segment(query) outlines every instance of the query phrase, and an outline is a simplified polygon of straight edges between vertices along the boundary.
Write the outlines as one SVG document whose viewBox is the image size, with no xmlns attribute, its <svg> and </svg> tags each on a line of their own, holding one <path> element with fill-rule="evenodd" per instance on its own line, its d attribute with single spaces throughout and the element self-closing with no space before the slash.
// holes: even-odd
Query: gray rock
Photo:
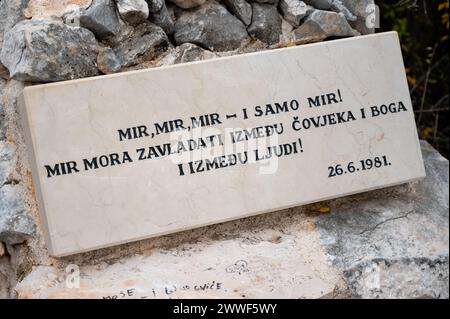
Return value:
<svg viewBox="0 0 450 319">
<path fill-rule="evenodd" d="M 305 3 L 314 7 L 318 9 L 325 10 L 329 10 L 331 7 L 333 0 L 304 0 Z"/>
<path fill-rule="evenodd" d="M 13 245 L 21 243 L 35 235 L 35 226 L 28 202 L 26 184 L 22 181 L 21 166 L 19 162 L 18 148 L 19 142 L 16 129 L 12 127 L 12 123 L 17 123 L 19 119 L 17 113 L 17 97 L 23 88 L 23 84 L 17 81 L 11 80 L 7 82 L 0 78 L 0 241 L 9 245 Z M 5 130 L 9 131 L 6 137 Z"/>
<path fill-rule="evenodd" d="M 0 1 L 0 50 L 1 53 L 4 32 L 8 30 L 13 27 L 16 23 L 25 18 L 23 10 L 27 7 L 28 0 L 11 0 L 7 1 Z M 0 62 L 0 78 L 9 79 L 9 73 L 7 69 Z"/>
<path fill-rule="evenodd" d="M 13 144 L 6 142 L 8 141 L 2 140 L 4 141 L 0 141 L 0 185 L 14 184 L 12 180 L 15 179 L 10 177 L 14 171 L 14 166 L 13 159 L 15 150 L 16 150 Z"/>
<path fill-rule="evenodd" d="M 253 3 L 252 5 L 253 11 L 252 22 L 248 29 L 249 34 L 254 37 L 265 43 L 271 45 L 279 42 L 282 30 L 281 26 L 282 22 L 281 18 L 277 10 L 276 6 L 268 4 Z"/>
<path fill-rule="evenodd" d="M 185 43 L 192 43 L 201 46 L 210 50 L 227 51 L 238 48 L 249 38 L 244 24 L 237 18 L 232 15 L 222 6 L 214 2 L 209 2 L 199 7 L 191 10 L 183 11 L 176 21 L 175 26 L 174 38 L 177 45 Z"/>
<path fill-rule="evenodd" d="M 212 58 L 217 57 L 217 55 L 209 51 L 190 43 L 186 43 L 176 48 L 178 52 L 177 51 L 177 56 L 174 62 L 175 64 L 206 60 Z"/>
<path fill-rule="evenodd" d="M 333 0 L 332 4 L 330 9 L 338 13 L 340 13 L 344 14 L 344 15 L 348 21 L 354 22 L 357 21 L 357 17 L 345 6 L 341 0 Z"/>
<path fill-rule="evenodd" d="M 375 32 L 375 28 L 379 23 L 377 15 L 375 11 L 376 9 L 374 0 L 358 0 L 360 1 L 352 0 L 340 0 L 350 12 L 357 17 L 357 20 L 350 23 L 352 26 L 354 28 L 362 34 L 370 34 Z"/>
<path fill-rule="evenodd" d="M 4 43 L 0 56 L 0 60 L 8 69 L 12 78 L 23 81 L 44 82 L 60 81 L 91 76 L 98 74 L 96 66 L 97 48 L 97 43 L 93 34 L 88 29 L 67 26 L 59 20 L 24 20 L 15 25 L 12 29 L 5 34 Z"/>
<path fill-rule="evenodd" d="M 3 79 L 0 76 L 0 141 L 6 139 L 6 129 L 5 125 L 6 125 L 4 118 L 5 118 L 5 113 L 3 104 L 2 99 L 3 95 L 3 91 L 5 87 L 7 82 Z M 1 178 L 0 180 L 0 185 L 1 183 Z"/>
<path fill-rule="evenodd" d="M 113 48 L 114 52 L 118 58 L 122 67 L 129 67 L 140 63 L 146 60 L 150 60 L 154 58 L 169 47 L 169 42 L 166 34 L 161 28 L 149 22 L 137 26 L 134 33 L 130 38 L 123 41 L 115 47 Z"/>
<path fill-rule="evenodd" d="M 244 24 L 248 26 L 251 22 L 252 16 L 252 8 L 250 4 L 246 1 L 244 0 L 223 0 L 223 2 L 231 13 L 232 13 L 241 20 Z"/>
<path fill-rule="evenodd" d="M 6 84 L 6 80 L 0 77 L 0 141 L 5 139 L 4 129 L 3 128 L 5 124 L 4 118 L 5 116 L 5 112 L 3 109 L 3 105 L 1 100 L 3 92 L 4 87 L 5 89 Z"/>
<path fill-rule="evenodd" d="M 155 13 L 161 10 L 163 5 L 165 4 L 165 1 L 163 0 L 146 0 L 150 12 Z"/>
<path fill-rule="evenodd" d="M 24 189 L 22 185 L 15 185 L 11 184 L 9 185 L 3 185 L 0 189 L 0 198 L 3 198 L 0 202 L 0 240 L 11 245 L 19 244 L 32 237 L 35 232 L 35 225 L 25 204 L 23 195 Z"/>
<path fill-rule="evenodd" d="M 304 43 L 321 41 L 331 37 L 346 37 L 359 35 L 360 33 L 351 28 L 344 15 L 329 11 L 316 10 L 312 13 L 311 13 L 302 25 L 293 31 L 295 41 Z"/>
<path fill-rule="evenodd" d="M 25 18 L 23 10 L 27 7 L 28 0 L 4 0 L 0 2 L 0 52 L 2 46 L 4 33 L 15 25 L 16 23 Z"/>
<path fill-rule="evenodd" d="M 282 31 L 280 37 L 279 45 L 283 47 L 283 46 L 287 46 L 291 44 L 291 43 L 295 43 L 294 36 L 292 32 L 294 28 L 290 23 L 283 19 L 282 20 Z"/>
<path fill-rule="evenodd" d="M 117 7 L 120 15 L 124 21 L 131 25 L 137 25 L 144 22 L 149 16 L 149 8 L 147 2 L 144 0 L 116 0 Z"/>
<path fill-rule="evenodd" d="M 319 216 L 316 223 L 321 235 L 321 239 L 329 261 L 344 273 L 344 277 L 354 296 L 366 298 L 449 298 L 449 269 L 448 260 L 449 246 L 449 163 L 426 142 L 421 142 L 427 177 L 419 182 L 409 185 L 373 192 L 368 196 L 363 194 L 344 199 L 338 199 L 331 205 L 333 213 Z"/>
<path fill-rule="evenodd" d="M 116 10 L 114 2 L 111 0 L 94 0 L 91 5 L 86 9 L 80 11 L 79 21 L 81 26 L 88 29 L 94 33 L 96 37 L 100 40 L 107 40 L 118 36 L 121 30 L 120 20 Z"/>
<path fill-rule="evenodd" d="M 314 11 L 314 8 L 310 6 L 305 4 L 305 2 L 298 0 L 280 0 L 279 7 L 284 19 L 292 25 L 292 26 L 297 27 L 300 25 L 301 20 Z"/>
<path fill-rule="evenodd" d="M 174 23 L 165 3 L 163 3 L 161 8 L 158 12 L 150 14 L 150 21 L 155 24 L 159 26 L 163 29 L 165 33 L 169 35 L 173 34 L 174 30 Z"/>
<path fill-rule="evenodd" d="M 273 4 L 277 5 L 279 1 L 280 0 L 251 0 L 251 2 L 254 2 L 264 4 Z"/>
<path fill-rule="evenodd" d="M 173 3 L 179 7 L 185 9 L 196 7 L 205 3 L 207 1 L 205 0 L 168 0 Z"/>
<path fill-rule="evenodd" d="M 97 57 L 97 64 L 98 68 L 102 73 L 107 74 L 115 73 L 121 70 L 121 63 L 119 59 L 111 48 L 107 47 L 103 47 L 105 48 L 101 48 Z"/>
<path fill-rule="evenodd" d="M 23 188 L 14 177 L 15 165 L 14 157 L 16 150 L 14 145 L 5 141 L 0 141 L 0 222 L 0 241 L 7 242 L 11 244 L 15 244 L 20 243 L 27 239 L 34 232 L 34 225 L 27 215 L 23 197 Z"/>
</svg>

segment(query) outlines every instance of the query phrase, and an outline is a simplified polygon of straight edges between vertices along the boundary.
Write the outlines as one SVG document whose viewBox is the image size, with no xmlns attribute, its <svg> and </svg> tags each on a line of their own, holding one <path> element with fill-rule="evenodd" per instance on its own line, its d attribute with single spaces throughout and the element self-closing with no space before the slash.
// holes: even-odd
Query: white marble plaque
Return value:
<svg viewBox="0 0 450 319">
<path fill-rule="evenodd" d="M 57 257 L 281 209 L 412 181 L 425 175 L 398 37 L 395 32 L 380 34 L 249 54 L 212 60 L 73 81 L 28 87 L 23 91 L 22 114 L 32 162 L 34 183 L 50 252 Z"/>
</svg>

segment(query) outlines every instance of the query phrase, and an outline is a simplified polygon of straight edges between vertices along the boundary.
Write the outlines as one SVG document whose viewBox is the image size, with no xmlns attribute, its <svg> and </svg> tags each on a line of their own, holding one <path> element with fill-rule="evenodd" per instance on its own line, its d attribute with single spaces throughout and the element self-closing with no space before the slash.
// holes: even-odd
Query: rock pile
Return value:
<svg viewBox="0 0 450 319">
<path fill-rule="evenodd" d="M 198 46 L 204 56 L 202 49 L 223 55 L 227 51 L 238 53 L 258 49 L 282 46 L 292 43 L 314 42 L 336 37 L 346 37 L 373 32 L 365 23 L 374 1 L 325 0 L 171 0 L 76 0 L 56 1 L 18 0 L 10 1 L 0 0 L 0 74 L 5 78 L 37 83 L 59 81 L 117 72 L 132 67 L 136 68 L 152 66 L 168 55 L 180 53 L 178 47 L 187 44 Z M 164 61 L 178 61 L 179 57 Z"/>
</svg>

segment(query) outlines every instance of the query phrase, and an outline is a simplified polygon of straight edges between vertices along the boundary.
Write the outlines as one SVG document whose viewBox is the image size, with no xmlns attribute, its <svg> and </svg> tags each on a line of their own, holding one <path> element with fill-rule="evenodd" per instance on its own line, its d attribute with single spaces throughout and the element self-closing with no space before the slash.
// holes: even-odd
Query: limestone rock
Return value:
<svg viewBox="0 0 450 319">
<path fill-rule="evenodd" d="M 26 18 L 39 18 L 62 17 L 67 11 L 71 11 L 77 9 L 86 9 L 91 5 L 94 0 L 27 0 L 28 5 L 24 11 Z"/>
<path fill-rule="evenodd" d="M 202 48 L 190 43 L 185 43 L 178 47 L 177 48 L 177 57 L 174 62 L 175 64 L 206 60 L 212 58 L 217 57 L 217 55 L 207 50 L 202 49 Z"/>
<path fill-rule="evenodd" d="M 292 25 L 292 26 L 297 27 L 299 26 L 302 19 L 315 10 L 310 6 L 306 5 L 303 1 L 299 0 L 280 0 L 279 7 L 284 19 Z"/>
<path fill-rule="evenodd" d="M 357 21 L 357 17 L 345 6 L 341 0 L 333 0 L 331 7 L 331 10 L 335 11 L 335 12 L 344 14 L 344 15 L 348 21 L 352 21 L 353 22 Z"/>
<path fill-rule="evenodd" d="M 302 42 L 315 42 L 323 40 L 330 37 L 342 37 L 355 36 L 359 35 L 359 32 L 355 31 L 348 23 L 344 15 L 333 12 L 320 10 L 314 10 L 302 25 L 293 31 L 295 37 L 295 41 Z"/>
<path fill-rule="evenodd" d="M 141 23 L 145 21 L 149 16 L 149 8 L 147 2 L 144 0 L 116 0 L 116 2 L 119 13 L 123 20 L 132 25 L 136 25 Z"/>
<path fill-rule="evenodd" d="M 114 52 L 118 58 L 122 67 L 128 67 L 156 57 L 160 53 L 169 47 L 169 42 L 167 36 L 161 28 L 149 22 L 137 26 L 134 33 L 130 38 L 123 41 L 113 48 Z"/>
<path fill-rule="evenodd" d="M 11 122 L 18 121 L 17 108 L 17 97 L 24 87 L 20 82 L 12 80 L 6 82 L 0 79 L 0 241 L 9 245 L 15 245 L 21 243 L 35 235 L 35 224 L 27 202 L 27 193 L 26 186 L 19 172 L 21 166 L 18 160 L 18 145 L 17 131 L 11 128 Z"/>
<path fill-rule="evenodd" d="M 165 4 L 165 1 L 163 0 L 146 0 L 150 12 L 155 13 L 161 10 L 163 5 Z"/>
<path fill-rule="evenodd" d="M 97 43 L 93 34 L 88 29 L 70 27 L 58 20 L 24 20 L 17 24 L 5 34 L 4 44 L 0 56 L 1 62 L 8 68 L 11 77 L 22 81 L 43 82 L 60 81 L 97 75 L 96 61 L 97 53 Z"/>
<path fill-rule="evenodd" d="M 205 3 L 207 1 L 205 0 L 168 0 L 171 2 L 175 4 L 179 7 L 185 9 L 196 7 Z"/>
<path fill-rule="evenodd" d="M 79 12 L 80 16 L 79 15 L 80 26 L 81 26 L 92 31 L 99 40 L 103 40 L 112 38 L 118 36 L 121 30 L 120 21 L 119 17 L 116 11 L 114 2 L 111 0 L 94 0 L 91 5 L 86 9 L 84 9 Z"/>
<path fill-rule="evenodd" d="M 252 22 L 248 29 L 249 34 L 254 37 L 265 43 L 270 45 L 275 44 L 280 40 L 281 28 L 282 21 L 280 16 L 277 10 L 276 6 L 268 4 L 261 4 L 254 2 L 252 5 L 253 11 Z"/>
<path fill-rule="evenodd" d="M 329 10 L 331 7 L 333 0 L 304 0 L 305 3 L 314 7 L 317 9 L 325 10 Z M 351 0 L 354 1 L 356 0 Z"/>
<path fill-rule="evenodd" d="M 279 1 L 280 0 L 251 0 L 251 2 L 254 2 L 264 4 L 273 4 L 277 5 Z"/>
<path fill-rule="evenodd" d="M 209 2 L 201 6 L 192 10 L 187 10 L 181 13 L 175 24 L 174 38 L 177 45 L 189 42 L 211 50 L 222 51 L 227 51 L 235 49 L 239 47 L 249 38 L 244 24 L 238 19 L 231 14 L 222 6 L 214 2 Z"/>
<path fill-rule="evenodd" d="M 357 17 L 357 20 L 351 22 L 352 27 L 354 28 L 362 34 L 370 34 L 375 32 L 375 28 L 379 22 L 377 19 L 377 14 L 374 0 L 362 0 L 358 1 L 352 0 L 340 0 L 350 12 Z"/>
<path fill-rule="evenodd" d="M 0 3 L 0 51 L 2 46 L 4 33 L 15 25 L 16 23 L 25 18 L 24 10 L 27 6 L 28 0 L 2 0 Z"/>
<path fill-rule="evenodd" d="M 0 141 L 0 185 L 14 184 L 13 180 L 10 176 L 14 173 L 14 163 L 13 161 L 14 153 L 16 150 L 13 144 L 9 143 L 6 141 Z"/>
<path fill-rule="evenodd" d="M 7 81 L 4 79 L 0 77 L 0 141 L 6 139 L 6 126 L 5 115 L 4 104 L 2 101 L 3 95 L 3 91 L 6 86 Z M 0 185 L 4 184 L 3 183 L 1 177 L 0 180 Z M 0 172 L 0 177 L 2 174 L 0 170 Z"/>
<path fill-rule="evenodd" d="M 35 229 L 33 220 L 28 215 L 23 199 L 23 187 L 19 185 L 3 185 L 0 189 L 0 196 L 2 200 L 0 203 L 0 241 L 8 242 L 13 245 L 24 242 L 27 239 L 33 236 Z"/>
<path fill-rule="evenodd" d="M 15 25 L 16 23 L 25 18 L 24 10 L 27 6 L 28 0 L 5 0 L 0 2 L 0 53 L 2 49 L 3 39 L 4 33 Z M 9 79 L 9 72 L 0 61 L 0 78 Z"/>
<path fill-rule="evenodd" d="M 376 192 L 367 197 L 363 195 L 355 196 L 353 201 L 348 199 L 338 199 L 332 204 L 333 214 L 318 216 L 317 223 L 328 259 L 336 267 L 342 270 L 346 281 L 354 296 L 368 298 L 449 298 L 449 266 L 448 262 L 449 246 L 449 163 L 426 142 L 422 142 L 422 149 L 427 175 L 425 179 L 411 185 Z"/>
<path fill-rule="evenodd" d="M 280 37 L 279 45 L 281 46 L 285 46 L 291 44 L 289 43 L 295 42 L 294 36 L 292 32 L 294 28 L 290 23 L 283 19 L 282 20 L 282 31 Z"/>
<path fill-rule="evenodd" d="M 223 0 L 223 2 L 231 13 L 232 13 L 237 17 L 247 26 L 251 23 L 252 15 L 252 8 L 250 4 L 246 1 L 244 0 Z"/>
<path fill-rule="evenodd" d="M 121 63 L 119 59 L 111 48 L 107 47 L 103 48 L 101 48 L 97 57 L 97 62 L 98 68 L 102 73 L 107 74 L 115 73 L 121 70 Z"/>
<path fill-rule="evenodd" d="M 158 12 L 152 13 L 150 15 L 150 21 L 155 24 L 159 26 L 163 29 L 166 34 L 171 35 L 174 31 L 174 23 L 165 3 L 163 3 L 160 10 Z"/>
</svg>

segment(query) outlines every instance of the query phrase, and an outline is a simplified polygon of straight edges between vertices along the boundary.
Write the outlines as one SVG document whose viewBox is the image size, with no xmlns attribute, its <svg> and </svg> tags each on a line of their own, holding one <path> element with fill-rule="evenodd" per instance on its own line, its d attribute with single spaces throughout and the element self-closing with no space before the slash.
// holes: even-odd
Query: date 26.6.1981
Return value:
<svg viewBox="0 0 450 319">
<path fill-rule="evenodd" d="M 388 160 L 386 155 L 382 155 L 384 156 L 379 156 L 372 158 L 365 159 L 353 162 L 350 162 L 346 164 L 338 164 L 333 166 L 329 166 L 328 169 L 329 174 L 328 177 L 330 178 L 347 174 L 353 174 L 358 172 L 371 170 L 389 166 L 393 165 Z"/>
</svg>

